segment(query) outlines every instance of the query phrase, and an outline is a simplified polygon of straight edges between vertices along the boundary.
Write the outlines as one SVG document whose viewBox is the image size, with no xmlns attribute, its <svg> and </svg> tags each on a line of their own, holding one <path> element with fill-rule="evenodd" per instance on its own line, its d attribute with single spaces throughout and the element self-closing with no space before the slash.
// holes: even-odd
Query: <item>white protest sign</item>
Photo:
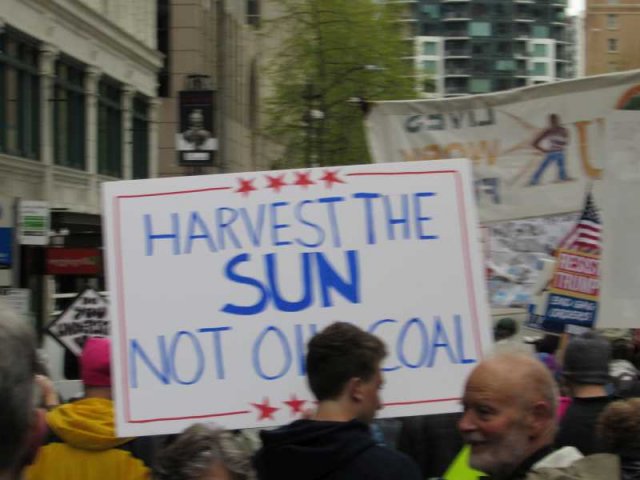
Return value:
<svg viewBox="0 0 640 480">
<path fill-rule="evenodd" d="M 104 210 L 109 288 L 113 319 L 113 375 L 118 436 L 177 432 L 196 421 L 215 422 L 229 429 L 290 423 L 314 402 L 306 386 L 304 358 L 307 340 L 317 331 L 335 321 L 349 321 L 383 338 L 390 352 L 383 365 L 386 379 L 382 416 L 391 417 L 457 411 L 465 377 L 491 344 L 486 296 L 469 162 L 463 159 L 438 162 L 402 163 L 113 182 L 104 184 Z"/>
<path fill-rule="evenodd" d="M 99 293 L 92 289 L 87 289 L 79 294 L 64 312 L 50 323 L 47 328 L 50 334 L 77 356 L 81 354 L 86 338 L 93 336 L 101 336 L 105 337 L 110 335 L 110 323 L 108 303 Z"/>
<path fill-rule="evenodd" d="M 640 111 L 619 111 L 611 115 L 608 120 L 607 139 L 607 154 L 605 158 L 604 193 L 602 207 L 603 241 L 601 272 L 600 310 L 597 323 L 597 328 L 640 328 L 640 322 L 640 263 L 638 259 L 638 243 L 640 239 L 640 211 L 636 207 L 640 201 Z"/>
</svg>

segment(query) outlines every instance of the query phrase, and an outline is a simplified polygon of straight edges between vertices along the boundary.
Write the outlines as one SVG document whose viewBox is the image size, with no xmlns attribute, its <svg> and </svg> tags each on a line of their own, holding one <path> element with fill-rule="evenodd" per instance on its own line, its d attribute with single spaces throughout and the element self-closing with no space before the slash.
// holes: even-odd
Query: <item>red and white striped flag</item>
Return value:
<svg viewBox="0 0 640 480">
<path fill-rule="evenodd" d="M 599 254 L 601 250 L 601 224 L 597 209 L 593 200 L 590 191 L 587 196 L 584 208 L 581 216 L 574 228 L 570 231 L 560 243 L 558 249 L 581 251 L 585 253 Z"/>
</svg>

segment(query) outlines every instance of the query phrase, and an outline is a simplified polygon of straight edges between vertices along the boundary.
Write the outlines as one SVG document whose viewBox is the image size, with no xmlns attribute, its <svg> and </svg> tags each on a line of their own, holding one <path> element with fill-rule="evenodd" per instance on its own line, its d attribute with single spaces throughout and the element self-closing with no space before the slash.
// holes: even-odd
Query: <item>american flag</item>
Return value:
<svg viewBox="0 0 640 480">
<path fill-rule="evenodd" d="M 601 221 L 590 191 L 587 196 L 584 208 L 581 216 L 574 228 L 568 233 L 559 245 L 558 249 L 571 250 L 594 254 L 599 254 L 601 249 Z"/>
</svg>

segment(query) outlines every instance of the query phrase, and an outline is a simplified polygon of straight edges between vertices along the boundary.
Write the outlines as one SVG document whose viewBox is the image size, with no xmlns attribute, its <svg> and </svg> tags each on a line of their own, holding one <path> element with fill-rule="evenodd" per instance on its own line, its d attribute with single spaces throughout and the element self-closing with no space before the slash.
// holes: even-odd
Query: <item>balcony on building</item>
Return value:
<svg viewBox="0 0 640 480">
<path fill-rule="evenodd" d="M 517 4 L 535 4 L 535 0 L 515 0 L 514 3 Z"/>
<path fill-rule="evenodd" d="M 462 27 L 455 24 L 451 25 L 447 25 L 447 27 L 444 31 L 444 36 L 448 39 L 470 39 L 469 29 L 465 27 L 467 26 Z"/>
<path fill-rule="evenodd" d="M 526 5 L 517 5 L 514 12 L 514 20 L 517 22 L 534 22 L 536 19 L 536 17 Z"/>
<path fill-rule="evenodd" d="M 554 14 L 551 21 L 552 26 L 553 25 L 559 25 L 563 26 L 567 25 L 568 21 L 564 12 L 565 11 L 559 11 L 555 13 Z"/>
<path fill-rule="evenodd" d="M 469 21 L 471 17 L 469 5 L 463 4 L 458 5 L 451 5 L 447 6 L 447 8 L 443 10 L 442 17 L 442 22 L 452 22 Z"/>
<path fill-rule="evenodd" d="M 456 3 L 469 3 L 472 1 L 470 0 L 441 0 L 442 5 L 443 4 Z"/>
<path fill-rule="evenodd" d="M 445 50 L 445 58 L 467 58 L 471 57 L 471 49 L 469 46 L 459 45 L 455 45 L 449 46 L 450 41 L 446 43 Z"/>
<path fill-rule="evenodd" d="M 515 25 L 514 33 L 514 37 L 517 39 L 528 39 L 531 35 L 531 27 L 529 23 L 519 23 Z"/>
<path fill-rule="evenodd" d="M 452 59 L 448 58 L 445 62 L 445 77 L 470 77 L 470 58 L 464 58 Z"/>
<path fill-rule="evenodd" d="M 526 59 L 529 55 L 528 50 L 527 52 L 526 44 L 521 42 L 516 42 L 513 49 L 513 56 L 517 59 Z"/>
</svg>

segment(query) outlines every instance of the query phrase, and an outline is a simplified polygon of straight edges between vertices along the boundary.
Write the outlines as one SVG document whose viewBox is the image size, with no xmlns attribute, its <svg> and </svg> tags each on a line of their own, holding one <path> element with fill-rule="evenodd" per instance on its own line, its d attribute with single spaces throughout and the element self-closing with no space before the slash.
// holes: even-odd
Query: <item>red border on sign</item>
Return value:
<svg viewBox="0 0 640 480">
<path fill-rule="evenodd" d="M 458 207 L 458 217 L 463 243 L 463 258 L 465 273 L 467 294 L 471 302 L 472 327 L 476 351 L 479 358 L 483 359 L 479 330 L 479 317 L 471 263 L 471 257 L 468 244 L 469 234 L 467 227 L 467 214 L 465 208 L 465 195 L 460 172 L 456 170 L 437 170 L 435 171 L 377 172 L 355 172 L 344 174 L 350 177 L 383 176 L 429 175 L 438 174 L 450 174 L 454 175 Z M 186 194 L 231 190 L 231 186 L 212 188 L 130 195 L 114 196 L 113 202 L 116 272 L 118 295 L 118 320 L 120 328 L 120 345 L 126 345 L 126 326 L 124 306 L 125 302 L 121 230 L 120 226 L 121 218 L 121 200 L 155 196 L 162 196 Z M 124 394 L 124 410 L 126 423 L 147 423 L 167 421 L 212 418 L 226 416 L 244 415 L 252 412 L 248 410 L 244 410 L 189 416 L 142 419 L 131 419 L 130 394 L 127 381 L 128 375 L 128 357 L 126 348 L 121 348 L 122 383 Z M 461 398 L 442 398 L 404 401 L 385 403 L 385 407 L 403 406 L 442 402 L 457 401 Z"/>
</svg>

